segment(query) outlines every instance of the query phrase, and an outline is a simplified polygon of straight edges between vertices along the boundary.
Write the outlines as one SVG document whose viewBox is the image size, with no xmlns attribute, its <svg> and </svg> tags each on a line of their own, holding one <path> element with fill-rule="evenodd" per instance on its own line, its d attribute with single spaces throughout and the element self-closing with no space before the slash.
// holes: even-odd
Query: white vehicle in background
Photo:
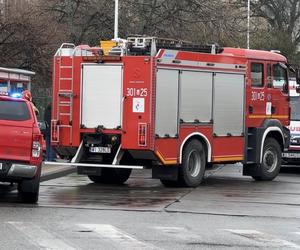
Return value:
<svg viewBox="0 0 300 250">
<path fill-rule="evenodd" d="M 290 119 L 290 124 L 288 127 L 290 131 L 290 144 L 288 152 L 283 153 L 283 160 L 289 163 L 299 163 L 300 165 L 300 95 L 296 90 L 296 85 L 297 87 L 296 80 L 294 79 L 290 79 L 289 84 L 290 106 L 291 110 Z"/>
</svg>

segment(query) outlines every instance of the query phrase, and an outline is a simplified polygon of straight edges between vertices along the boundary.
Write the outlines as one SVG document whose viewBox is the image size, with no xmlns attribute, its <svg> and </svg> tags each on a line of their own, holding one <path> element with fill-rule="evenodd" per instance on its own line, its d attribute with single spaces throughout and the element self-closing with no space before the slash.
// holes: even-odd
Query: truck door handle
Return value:
<svg viewBox="0 0 300 250">
<path fill-rule="evenodd" d="M 250 114 L 254 113 L 253 112 L 253 106 L 249 106 L 248 109 Z"/>
<path fill-rule="evenodd" d="M 276 107 L 272 106 L 271 108 L 271 112 L 273 115 L 276 111 Z"/>
</svg>

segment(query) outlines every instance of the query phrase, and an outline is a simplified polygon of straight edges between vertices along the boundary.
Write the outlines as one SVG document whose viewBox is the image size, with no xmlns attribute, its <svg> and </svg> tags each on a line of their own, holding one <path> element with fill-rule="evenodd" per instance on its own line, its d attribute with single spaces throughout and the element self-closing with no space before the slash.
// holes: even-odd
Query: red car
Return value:
<svg viewBox="0 0 300 250">
<path fill-rule="evenodd" d="M 14 98 L 6 96 L 0 96 L 0 181 L 3 182 L 17 183 L 19 194 L 24 202 L 32 203 L 36 203 L 38 200 L 40 181 L 42 158 L 42 135 L 39 128 L 37 119 L 30 101 L 22 99 Z"/>
</svg>

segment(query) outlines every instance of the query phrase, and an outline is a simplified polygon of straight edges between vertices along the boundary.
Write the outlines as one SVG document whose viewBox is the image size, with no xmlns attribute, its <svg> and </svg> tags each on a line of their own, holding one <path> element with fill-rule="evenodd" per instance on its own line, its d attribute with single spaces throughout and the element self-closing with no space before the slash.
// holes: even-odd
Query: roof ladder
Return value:
<svg viewBox="0 0 300 250">
<path fill-rule="evenodd" d="M 72 122 L 73 116 L 74 81 L 74 53 L 75 45 L 71 44 L 63 44 L 60 49 L 59 57 L 60 55 L 59 64 L 59 78 L 57 102 L 58 104 L 57 110 L 58 128 L 66 128 L 70 130 L 70 139 L 69 143 L 72 144 L 73 138 Z M 65 53 L 68 53 L 68 56 L 65 56 Z"/>
</svg>

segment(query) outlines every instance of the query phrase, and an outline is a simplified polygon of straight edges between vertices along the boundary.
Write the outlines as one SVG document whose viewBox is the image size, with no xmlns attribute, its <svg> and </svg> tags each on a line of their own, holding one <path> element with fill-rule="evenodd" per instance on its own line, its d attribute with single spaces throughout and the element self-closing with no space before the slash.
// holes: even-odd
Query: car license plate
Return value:
<svg viewBox="0 0 300 250">
<path fill-rule="evenodd" d="M 111 148 L 109 147 L 90 147 L 89 150 L 91 153 L 111 153 Z"/>
<path fill-rule="evenodd" d="M 0 163 L 0 170 L 3 170 L 3 163 Z"/>
</svg>

